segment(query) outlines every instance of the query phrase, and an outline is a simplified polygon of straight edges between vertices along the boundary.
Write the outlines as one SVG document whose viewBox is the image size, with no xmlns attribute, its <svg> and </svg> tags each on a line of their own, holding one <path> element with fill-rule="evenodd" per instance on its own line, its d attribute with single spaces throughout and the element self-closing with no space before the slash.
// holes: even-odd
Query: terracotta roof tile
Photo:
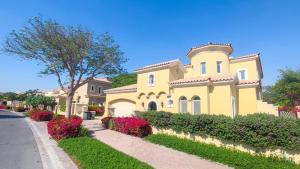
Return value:
<svg viewBox="0 0 300 169">
<path fill-rule="evenodd" d="M 113 83 L 107 78 L 94 78 L 94 80 L 98 80 L 99 81 L 109 83 Z"/>
<path fill-rule="evenodd" d="M 133 85 L 130 85 L 119 87 L 106 90 L 104 90 L 104 93 L 114 93 L 123 92 L 127 92 L 136 91 L 137 87 L 137 85 L 135 84 L 131 84 Z"/>
<path fill-rule="evenodd" d="M 223 46 L 231 46 L 231 44 L 229 43 L 226 44 L 222 43 L 216 43 L 208 42 L 207 44 L 203 44 L 195 47 L 190 48 L 192 49 L 204 47 L 212 45 Z"/>
<path fill-rule="evenodd" d="M 188 78 L 176 80 L 169 83 L 172 87 L 173 86 L 184 84 L 191 84 L 207 82 L 213 82 L 228 81 L 235 80 L 236 78 L 236 74 L 220 74 L 222 75 L 205 76 L 198 77 L 194 78 Z"/>
<path fill-rule="evenodd" d="M 238 85 L 247 85 L 260 83 L 260 80 L 243 80 L 239 81 Z"/>
<path fill-rule="evenodd" d="M 136 72 L 149 69 L 161 67 L 168 66 L 173 63 L 181 61 L 178 59 L 174 59 L 176 60 L 172 60 L 159 63 L 146 66 L 139 68 L 135 70 Z"/>
<path fill-rule="evenodd" d="M 188 56 L 191 54 L 193 50 L 199 49 L 207 47 L 216 46 L 228 47 L 230 48 L 229 53 L 230 55 L 233 51 L 233 49 L 231 45 L 232 44 L 227 43 L 229 44 L 219 43 L 215 43 L 209 42 L 209 43 L 194 47 L 190 48 L 188 52 L 187 53 Z"/>
<path fill-rule="evenodd" d="M 230 61 L 241 60 L 239 59 L 253 58 L 251 57 L 255 58 L 259 57 L 260 53 L 254 53 L 256 54 L 251 54 L 245 55 L 235 58 L 230 58 Z"/>
</svg>

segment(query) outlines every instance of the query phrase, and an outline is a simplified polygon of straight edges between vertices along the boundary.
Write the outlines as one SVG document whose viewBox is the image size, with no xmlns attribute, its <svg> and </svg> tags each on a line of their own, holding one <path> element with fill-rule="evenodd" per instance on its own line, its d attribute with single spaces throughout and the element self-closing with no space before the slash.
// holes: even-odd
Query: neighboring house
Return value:
<svg viewBox="0 0 300 169">
<path fill-rule="evenodd" d="M 111 81 L 106 78 L 95 78 L 95 79 L 78 88 L 73 98 L 73 103 L 79 104 L 92 105 L 94 104 L 99 105 L 104 105 L 105 101 L 105 95 L 103 91 L 111 88 Z M 54 89 L 56 90 L 50 91 L 45 93 L 45 96 L 51 96 L 55 97 L 57 103 L 60 105 L 66 104 L 66 94 L 63 90 L 59 89 Z"/>
<path fill-rule="evenodd" d="M 194 114 L 220 114 L 235 117 L 237 114 L 244 115 L 257 112 L 268 112 L 274 114 L 276 111 L 273 106 L 261 101 L 261 92 L 262 94 L 261 80 L 263 77 L 263 72 L 259 54 L 254 54 L 235 58 L 231 57 L 234 48 L 229 44 L 216 44 L 210 43 L 206 45 L 191 48 L 187 54 L 191 64 L 183 65 L 178 59 L 151 65 L 140 68 L 135 71 L 137 74 L 137 84 L 105 90 L 106 96 L 106 112 L 114 116 L 130 116 L 136 111 L 146 111 L 153 110 L 157 111 L 180 112 L 184 113 L 187 112 Z"/>
</svg>

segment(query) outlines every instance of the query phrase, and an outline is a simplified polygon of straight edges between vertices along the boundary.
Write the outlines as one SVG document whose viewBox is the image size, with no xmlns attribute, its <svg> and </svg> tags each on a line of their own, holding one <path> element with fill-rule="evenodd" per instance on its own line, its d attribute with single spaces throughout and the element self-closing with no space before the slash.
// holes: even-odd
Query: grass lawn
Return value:
<svg viewBox="0 0 300 169">
<path fill-rule="evenodd" d="M 80 168 L 85 169 L 141 169 L 152 168 L 152 167 L 134 158 L 116 150 L 105 144 L 95 139 L 87 137 L 79 137 L 77 138 L 73 138 L 65 139 L 59 142 L 59 146 L 66 152 L 78 163 Z"/>
<path fill-rule="evenodd" d="M 160 134 L 152 135 L 145 138 L 147 140 L 153 143 L 159 144 L 168 147 L 184 152 L 198 156 L 202 158 L 214 161 L 233 167 L 237 169 L 300 169 L 300 165 L 297 165 L 292 162 L 281 159 L 275 158 L 269 158 L 261 156 L 253 156 L 247 153 L 233 150 L 221 147 L 218 147 L 213 145 L 205 144 L 186 139 L 182 139 L 175 136 L 171 136 Z"/>
</svg>

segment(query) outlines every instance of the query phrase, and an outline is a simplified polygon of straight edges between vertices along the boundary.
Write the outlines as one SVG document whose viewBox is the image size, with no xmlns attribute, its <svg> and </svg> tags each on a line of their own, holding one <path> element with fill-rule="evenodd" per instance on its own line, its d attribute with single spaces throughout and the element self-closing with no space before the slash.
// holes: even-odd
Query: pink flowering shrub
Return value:
<svg viewBox="0 0 300 169">
<path fill-rule="evenodd" d="M 80 117 L 74 116 L 70 118 L 59 117 L 61 118 L 56 118 L 48 122 L 47 126 L 48 130 L 48 134 L 54 139 L 56 140 L 60 140 L 64 138 L 72 137 L 76 137 L 80 135 L 81 125 L 83 120 Z"/>
<path fill-rule="evenodd" d="M 112 119 L 114 124 L 113 127 L 114 130 L 127 134 L 136 136 L 140 137 L 144 137 L 150 134 L 151 134 L 151 128 L 148 122 L 148 121 L 145 120 L 140 118 L 134 117 L 118 117 L 113 119 Z"/>
<path fill-rule="evenodd" d="M 48 121 L 52 119 L 54 114 L 52 113 L 54 112 L 47 111 L 39 110 L 34 112 L 30 115 L 30 118 L 35 121 Z"/>
<path fill-rule="evenodd" d="M 0 110 L 2 110 L 6 109 L 6 106 L 4 105 L 0 105 Z"/>
</svg>

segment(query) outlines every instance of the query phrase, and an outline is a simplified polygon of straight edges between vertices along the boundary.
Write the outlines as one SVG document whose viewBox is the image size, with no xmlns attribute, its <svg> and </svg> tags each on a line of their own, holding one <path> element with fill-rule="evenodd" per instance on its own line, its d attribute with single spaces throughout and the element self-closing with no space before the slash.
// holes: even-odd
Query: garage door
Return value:
<svg viewBox="0 0 300 169">
<path fill-rule="evenodd" d="M 127 101 L 121 101 L 111 104 L 110 108 L 111 112 L 111 115 L 117 117 L 128 117 L 133 115 L 135 110 L 135 104 L 131 102 Z"/>
</svg>

